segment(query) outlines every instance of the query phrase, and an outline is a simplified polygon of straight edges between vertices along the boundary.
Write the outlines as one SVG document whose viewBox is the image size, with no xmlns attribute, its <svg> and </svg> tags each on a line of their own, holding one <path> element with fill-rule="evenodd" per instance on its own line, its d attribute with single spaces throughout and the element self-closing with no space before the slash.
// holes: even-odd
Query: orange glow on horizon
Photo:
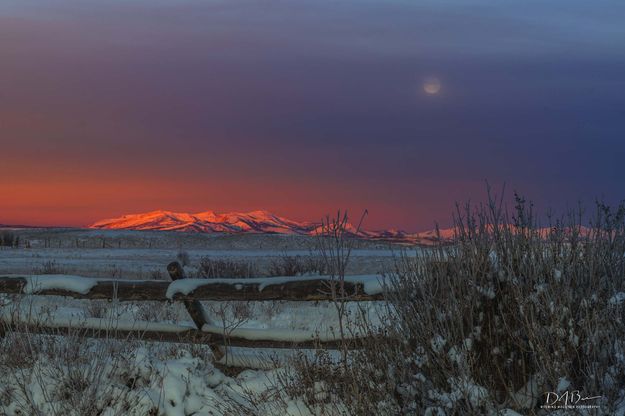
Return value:
<svg viewBox="0 0 625 416">
<path fill-rule="evenodd" d="M 192 180 L 171 176 L 164 177 L 128 175 L 122 171 L 119 175 L 56 171 L 50 167 L 27 169 L 22 167 L 0 181 L 0 195 L 8 196 L 0 206 L 0 224 L 47 226 L 87 226 L 99 220 L 117 217 L 125 214 L 140 213 L 162 209 L 177 212 L 199 212 L 211 210 L 216 212 L 266 210 L 278 215 L 298 221 L 317 221 L 328 213 L 333 214 L 338 208 L 348 208 L 353 215 L 359 215 L 366 207 L 370 213 L 365 223 L 366 229 L 398 228 L 410 231 L 421 231 L 410 225 L 417 217 L 432 224 L 436 219 L 432 213 L 432 207 L 425 204 L 416 211 L 407 204 L 402 205 L 391 199 L 407 194 L 405 190 L 386 187 L 380 189 L 375 184 L 361 189 L 346 183 L 321 184 L 310 181 L 292 181 L 287 178 L 280 180 L 248 180 L 237 178 L 218 178 L 211 181 Z M 431 197 L 444 194 L 443 190 L 432 183 L 427 185 Z M 372 197 L 371 191 L 374 187 L 380 197 Z M 134 179 L 122 179 L 126 175 Z M 450 207 L 444 213 L 452 212 Z M 429 227 L 424 224 L 421 229 Z"/>
</svg>

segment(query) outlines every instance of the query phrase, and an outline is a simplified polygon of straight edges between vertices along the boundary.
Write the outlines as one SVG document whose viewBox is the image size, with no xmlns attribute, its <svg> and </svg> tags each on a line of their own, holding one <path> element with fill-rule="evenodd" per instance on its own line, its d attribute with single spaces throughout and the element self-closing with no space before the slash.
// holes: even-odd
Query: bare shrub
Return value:
<svg viewBox="0 0 625 416">
<path fill-rule="evenodd" d="M 429 407 L 450 408 L 454 411 L 476 413 L 508 408 L 524 412 L 538 412 L 545 399 L 544 394 L 567 385 L 574 389 L 603 396 L 603 406 L 614 405 L 618 400 L 618 389 L 604 383 L 606 374 L 621 373 L 625 363 L 618 358 L 622 351 L 625 332 L 622 326 L 623 308 L 608 301 L 623 289 L 625 244 L 624 205 L 614 211 L 600 204 L 589 232 L 581 226 L 579 213 L 554 222 L 548 230 L 539 228 L 531 205 L 517 195 L 515 211 L 511 217 L 502 208 L 501 200 L 490 198 L 488 205 L 476 211 L 469 206 L 457 210 L 455 221 L 457 243 L 452 247 L 439 247 L 422 253 L 415 259 L 404 258 L 404 264 L 398 268 L 390 296 L 397 315 L 399 333 L 410 334 L 407 340 L 417 354 L 416 363 L 424 379 L 409 384 L 417 394 L 405 397 L 405 404 L 424 411 Z M 459 398 L 449 405 L 450 395 Z"/>
<path fill-rule="evenodd" d="M 376 342 L 380 330 L 368 323 L 368 315 L 364 307 L 357 309 L 356 317 L 348 307 L 352 294 L 345 290 L 345 277 L 351 254 L 356 242 L 354 235 L 358 233 L 367 212 L 364 212 L 356 229 L 350 229 L 348 214 L 339 212 L 336 217 L 328 217 L 324 219 L 317 235 L 319 255 L 326 273 L 330 273 L 331 279 L 327 289 L 332 298 L 331 302 L 337 312 L 339 343 L 339 353 L 318 348 L 313 355 L 302 352 L 289 362 L 284 370 L 276 375 L 274 390 L 285 393 L 289 397 L 300 400 L 310 413 L 318 415 L 377 414 L 396 414 L 397 406 L 388 400 L 390 388 L 385 385 L 393 383 L 384 370 L 388 359 L 386 344 Z M 362 343 L 363 338 L 369 342 L 362 352 L 350 351 L 356 342 Z M 355 340 L 357 335 L 361 341 Z"/>
<path fill-rule="evenodd" d="M 259 316 L 266 320 L 270 321 L 274 317 L 283 311 L 286 304 L 288 304 L 288 301 L 283 301 L 275 300 L 277 301 L 265 302 L 259 302 L 256 306 L 255 310 Z"/>
<path fill-rule="evenodd" d="M 2 342 L 4 352 L 0 360 L 0 371 L 4 381 L 0 408 L 13 414 L 54 415 L 70 415 L 105 414 L 115 415 L 138 414 L 156 414 L 156 408 L 141 391 L 139 384 L 134 381 L 139 377 L 130 373 L 129 369 L 133 367 L 129 350 L 130 344 L 111 340 L 92 341 L 83 337 L 79 331 L 72 335 L 60 338 L 52 335 L 36 335 L 25 332 L 8 332 Z"/>
<path fill-rule="evenodd" d="M 184 267 L 185 267 L 190 264 L 190 257 L 187 251 L 182 250 L 177 253 L 177 254 L 176 258 L 180 264 Z"/>
<path fill-rule="evenodd" d="M 87 301 L 86 311 L 88 316 L 96 318 L 102 318 L 106 317 L 108 311 L 111 309 L 110 302 L 106 300 L 94 300 Z"/>
<path fill-rule="evenodd" d="M 317 234 L 317 242 L 320 256 L 331 279 L 328 289 L 337 313 L 340 338 L 342 342 L 341 348 L 343 365 L 347 366 L 348 345 L 345 321 L 347 314 L 347 304 L 350 294 L 345 291 L 345 276 L 355 241 L 349 229 L 349 217 L 347 212 L 338 211 L 336 217 L 332 218 L 328 215 L 322 222 L 320 230 Z M 367 212 L 366 210 L 361 217 L 354 234 L 359 232 Z"/>
<path fill-rule="evenodd" d="M 115 339 L 114 331 L 104 330 L 107 338 L 89 339 L 90 331 L 75 327 L 67 331 L 33 326 L 33 321 L 45 326 L 48 319 L 42 319 L 40 305 L 26 303 L 10 305 L 7 312 L 12 316 L 12 325 L 5 328 L 7 332 L 0 339 L 0 380 L 0 415 L 69 415 L 152 416 L 168 414 L 250 414 L 241 399 L 221 398 L 211 390 L 227 380 L 211 363 L 211 350 L 207 345 L 146 343 L 142 342 L 140 336 Z M 105 325 L 115 328 L 119 322 L 113 316 Z M 187 403 L 198 411 L 187 413 Z"/>
<path fill-rule="evenodd" d="M 43 262 L 41 266 L 38 268 L 33 270 L 33 273 L 38 274 L 48 275 L 57 274 L 61 274 L 63 273 L 63 269 L 53 260 L 48 260 L 44 262 Z"/>
<path fill-rule="evenodd" d="M 253 305 L 249 302 L 239 301 L 234 302 L 215 302 L 207 303 L 206 305 L 210 315 L 217 318 L 215 325 L 219 327 L 221 333 L 224 337 L 224 346 L 229 347 L 230 341 L 233 331 L 248 322 L 253 315 Z M 223 348 L 225 362 L 228 361 L 230 352 L 228 348 Z"/>
<path fill-rule="evenodd" d="M 257 268 L 252 263 L 246 262 L 241 262 L 225 259 L 215 259 L 208 257 L 203 257 L 200 261 L 197 271 L 197 278 L 248 278 L 258 276 Z"/>
<path fill-rule="evenodd" d="M 559 219 L 550 218 L 550 228 L 539 228 L 532 205 L 517 196 L 513 215 L 506 212 L 501 199 L 491 197 L 485 206 L 458 208 L 455 217 L 455 244 L 424 249 L 415 256 L 402 255 L 388 277 L 387 306 L 388 325 L 379 332 L 380 338 L 359 351 L 350 353 L 348 367 L 324 358 L 306 357 L 295 361 L 291 376 L 280 383 L 294 396 L 304 397 L 311 409 L 319 405 L 319 397 L 314 394 L 320 383 L 333 398 L 336 414 L 340 414 L 340 405 L 344 405 L 350 414 L 496 415 L 508 408 L 523 414 L 547 415 L 551 410 L 543 408 L 547 392 L 580 391 L 583 396 L 601 396 L 584 404 L 601 406 L 587 411 L 591 414 L 613 414 L 624 403 L 625 357 L 625 205 L 612 209 L 600 203 L 588 229 L 581 225 L 581 212 L 572 212 Z"/>
<path fill-rule="evenodd" d="M 113 264 L 109 266 L 109 270 L 107 273 L 107 275 L 114 279 L 123 278 L 124 274 L 121 268 L 115 264 Z"/>
<path fill-rule="evenodd" d="M 149 301 L 145 302 L 142 302 L 136 305 L 134 309 L 134 314 L 138 320 L 142 321 L 161 322 L 166 322 L 175 323 L 179 321 L 179 317 L 181 313 L 181 306 L 179 303 L 167 304 L 160 302 L 154 302 Z M 186 313 L 182 315 L 185 316 Z"/>
<path fill-rule="evenodd" d="M 288 362 L 283 373 L 279 373 L 275 389 L 284 392 L 291 398 L 298 398 L 312 414 L 333 415 L 394 415 L 401 414 L 401 408 L 396 399 L 397 389 L 396 379 L 389 364 L 399 359 L 397 346 L 391 346 L 387 339 L 383 338 L 386 334 L 380 330 L 371 330 L 362 348 L 350 351 L 347 366 L 337 356 L 335 351 L 318 348 L 312 355 L 300 352 Z"/>
<path fill-rule="evenodd" d="M 15 247 L 19 245 L 19 237 L 17 237 L 13 232 L 6 230 L 1 232 L 0 233 L 0 246 L 7 247 Z"/>
<path fill-rule="evenodd" d="M 326 274 L 326 267 L 325 260 L 321 257 L 316 255 L 306 256 L 290 256 L 286 254 L 272 260 L 269 266 L 268 271 L 269 276 L 295 276 L 318 275 Z"/>
<path fill-rule="evenodd" d="M 160 269 L 156 269 L 149 272 L 149 278 L 152 280 L 165 280 L 164 274 L 163 273 Z"/>
</svg>

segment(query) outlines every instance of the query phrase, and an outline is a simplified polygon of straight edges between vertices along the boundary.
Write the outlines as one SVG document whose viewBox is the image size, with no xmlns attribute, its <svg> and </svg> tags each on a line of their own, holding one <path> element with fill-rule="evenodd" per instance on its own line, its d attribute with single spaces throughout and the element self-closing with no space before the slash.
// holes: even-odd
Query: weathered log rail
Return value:
<svg viewBox="0 0 625 416">
<path fill-rule="evenodd" d="M 83 293 L 73 290 L 54 288 L 44 288 L 25 291 L 29 277 L 25 276 L 0 276 L 0 293 L 13 294 L 31 294 L 69 297 L 80 299 L 131 301 L 165 301 L 169 300 L 182 301 L 273 301 L 277 300 L 292 301 L 315 301 L 334 300 L 329 287 L 337 282 L 329 278 L 293 278 L 288 280 L 280 278 L 253 279 L 185 279 L 185 283 L 190 282 L 197 283 L 197 288 L 186 294 L 178 292 L 171 297 L 167 296 L 168 290 L 176 287 L 176 282 L 142 280 L 116 280 L 84 278 L 93 281 L 93 285 L 88 292 Z M 374 301 L 383 299 L 383 293 L 366 293 L 363 282 L 345 281 L 344 288 L 348 301 Z M 275 279 L 276 283 L 271 283 L 270 279 Z"/>
<path fill-rule="evenodd" d="M 96 338 L 109 338 L 208 344 L 218 359 L 224 354 L 223 347 L 280 348 L 360 348 L 363 344 L 372 340 L 364 336 L 342 341 L 336 334 L 308 334 L 304 331 L 291 331 L 294 336 L 288 337 L 289 330 L 271 331 L 239 328 L 225 331 L 213 322 L 199 301 L 324 301 L 337 300 L 336 293 L 341 293 L 344 301 L 377 301 L 383 299 L 382 286 L 379 276 L 361 276 L 349 277 L 340 282 L 327 276 L 315 277 L 291 277 L 236 279 L 186 279 L 183 268 L 176 261 L 167 266 L 172 282 L 148 280 L 141 281 L 102 279 L 60 275 L 38 276 L 22 276 L 10 275 L 0 276 L 0 293 L 18 295 L 57 296 L 94 300 L 139 301 L 182 301 L 195 326 L 190 326 L 144 322 L 108 322 L 104 319 L 89 318 L 72 322 L 50 319 L 23 319 L 10 313 L 0 315 L 0 327 L 17 332 L 56 335 L 77 335 Z M 337 288 L 342 283 L 343 290 Z"/>
</svg>

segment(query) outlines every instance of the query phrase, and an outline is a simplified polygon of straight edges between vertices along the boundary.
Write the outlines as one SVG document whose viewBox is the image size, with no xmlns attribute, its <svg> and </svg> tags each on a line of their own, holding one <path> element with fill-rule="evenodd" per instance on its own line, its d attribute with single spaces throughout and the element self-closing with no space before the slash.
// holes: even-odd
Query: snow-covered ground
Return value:
<svg viewBox="0 0 625 416">
<path fill-rule="evenodd" d="M 135 414 L 190 415 L 258 415 L 309 414 L 301 404 L 272 390 L 284 370 L 273 368 L 275 363 L 283 362 L 294 351 L 282 350 L 232 348 L 227 351 L 229 362 L 237 361 L 253 368 L 228 376 L 215 366 L 210 349 L 204 346 L 147 342 L 50 337 L 28 334 L 29 344 L 11 353 L 28 357 L 28 365 L 6 365 L 13 360 L 5 354 L 1 368 L 0 397 L 0 413 L 11 415 L 31 414 L 37 410 L 43 414 L 84 414 L 78 398 L 68 399 L 62 390 L 77 370 L 86 384 L 97 383 L 98 389 L 86 387 L 85 395 L 105 415 Z M 128 303 L 80 300 L 48 296 L 26 295 L 0 298 L 4 320 L 40 322 L 53 326 L 135 328 L 147 328 L 155 325 L 164 330 L 194 326 L 182 303 L 150 302 Z M 37 274 L 52 266 L 55 272 L 97 278 L 147 279 L 156 270 L 166 280 L 165 266 L 175 259 L 181 247 L 148 248 L 149 238 L 144 247 L 124 248 L 81 248 L 61 239 L 60 248 L 25 248 L 0 250 L 0 274 Z M 205 309 L 214 319 L 214 328 L 203 328 L 211 332 L 226 327 L 235 335 L 253 339 L 257 337 L 306 339 L 315 334 L 336 335 L 338 324 L 336 307 L 328 302 L 203 302 Z M 189 270 L 203 257 L 235 259 L 265 266 L 281 256 L 311 256 L 311 248 L 289 247 L 281 249 L 260 249 L 255 235 L 250 248 L 240 247 L 236 250 L 188 248 Z M 396 251 L 380 248 L 362 248 L 354 250 L 350 272 L 376 274 L 393 261 Z M 353 318 L 359 306 L 364 308 L 373 322 L 379 321 L 382 309 L 376 301 L 349 305 L 348 312 Z M 57 279 L 53 284 L 71 285 L 76 281 L 76 290 L 87 290 L 83 279 Z M 82 352 L 74 362 L 67 362 L 65 354 L 73 342 Z M 15 338 L 24 334 L 9 333 L 3 341 L 6 348 L 17 348 Z M 271 389 L 273 400 L 261 400 Z M 41 278 L 30 280 L 43 285 Z M 77 238 L 69 232 L 67 239 Z M 116 402 L 112 396 L 124 398 Z"/>
<path fill-rule="evenodd" d="M 138 339 L 90 339 L 80 335 L 84 328 L 181 332 L 195 325 L 181 302 L 111 302 L 35 296 L 39 289 L 61 289 L 87 293 L 99 278 L 138 279 L 168 279 L 164 267 L 184 250 L 190 277 L 201 257 L 253 263 L 260 271 L 282 256 L 315 256 L 310 240 L 237 235 L 235 240 L 195 240 L 186 244 L 182 235 L 166 236 L 154 243 L 154 233 L 106 233 L 106 237 L 74 231 L 48 231 L 21 236 L 25 238 L 45 238 L 27 248 L 0 250 L 0 274 L 49 275 L 25 278 L 24 296 L 0 296 L 0 319 L 17 325 L 36 322 L 55 327 L 71 326 L 77 331 L 70 336 L 45 336 L 9 330 L 0 342 L 0 414 L 15 415 L 278 415 L 349 415 L 336 392 L 346 383 L 332 372 L 306 385 L 306 391 L 284 389 L 290 379 L 288 360 L 301 352 L 284 349 L 229 348 L 215 352 L 205 345 L 154 342 Z M 558 327 L 561 315 L 572 312 L 574 305 L 597 308 L 608 304 L 576 331 L 586 335 L 584 343 L 594 351 L 596 329 L 605 317 L 618 325 L 608 326 L 611 334 L 620 328 L 624 291 L 620 281 L 610 289 L 607 298 L 585 297 L 588 291 L 583 289 L 581 302 L 562 296 L 569 291 L 558 291 L 547 304 L 541 300 L 546 292 L 545 284 L 519 285 L 519 292 L 491 287 L 491 275 L 476 276 L 481 280 L 455 280 L 452 289 L 485 301 L 465 303 L 463 309 L 444 302 L 445 292 L 438 283 L 415 275 L 404 293 L 426 312 L 402 328 L 413 338 L 423 335 L 430 351 L 422 348 L 396 362 L 397 368 L 375 358 L 391 356 L 387 344 L 371 343 L 375 347 L 355 369 L 367 368 L 370 363 L 375 371 L 359 373 L 352 385 L 368 385 L 367 393 L 382 392 L 375 405 L 386 405 L 386 398 L 401 395 L 407 413 L 417 408 L 416 397 L 425 398 L 424 414 L 435 416 L 453 414 L 451 409 L 488 409 L 488 416 L 518 416 L 517 410 L 535 409 L 541 391 L 568 392 L 573 380 L 556 359 L 552 368 L 559 372 L 555 384 L 540 374 L 524 377 L 505 403 L 497 406 L 484 382 L 474 382 L 474 371 L 491 361 L 508 364 L 517 344 L 504 345 L 508 352 L 504 357 L 499 343 L 493 348 L 483 344 L 481 306 L 504 295 L 513 301 L 499 302 L 512 308 L 505 311 L 510 318 L 533 304 L 547 317 L 542 324 L 548 334 L 564 334 L 548 341 L 559 348 L 554 355 L 582 352 L 572 319 L 565 320 L 571 335 Z M 281 302 L 201 302 L 213 322 L 201 329 L 210 333 L 222 330 L 239 338 L 301 341 L 316 336 L 330 340 L 335 339 L 339 322 L 337 308 L 330 302 Z M 625 416 L 622 345 L 616 341 L 605 346 L 604 368 L 590 391 L 602 405 L 611 404 L 612 414 Z M 392 267 L 399 250 L 367 245 L 354 250 L 348 279 L 367 279 L 366 291 L 378 291 L 377 276 Z M 384 302 L 348 303 L 345 324 L 349 335 L 361 335 L 360 318 L 366 317 L 370 327 L 390 322 Z M 387 390 L 373 379 L 408 365 L 413 372 L 407 383 L 394 385 Z M 451 322 L 464 322 L 468 312 L 478 321 L 468 337 L 453 330 L 463 325 L 440 326 L 441 308 L 453 315 Z M 344 358 L 337 351 L 317 355 L 323 372 L 331 361 L 356 363 L 356 353 Z M 169 294 L 190 292 L 200 281 L 189 279 L 169 284 Z M 556 287 L 567 280 L 559 268 L 543 277 Z M 479 351 L 475 345 L 491 354 L 484 363 L 466 359 L 470 351 Z M 420 369 L 429 361 L 446 372 L 444 379 Z M 235 288 L 245 280 L 259 283 L 255 290 L 263 290 L 269 278 L 230 280 Z M 535 333 L 532 320 L 526 329 L 537 343 L 545 342 L 539 331 Z M 545 410 L 535 414 L 564 416 L 569 410 Z M 391 407 L 371 414 L 397 415 L 396 407 Z M 435 286 L 427 301 L 414 297 Z M 73 274 L 85 277 L 49 276 L 54 273 Z M 98 238 L 106 238 L 102 248 L 95 248 Z M 301 354 L 311 358 L 315 352 L 305 349 Z M 585 415 L 602 414 L 590 410 L 577 413 Z M 499 282 L 506 282 L 507 275 L 498 273 Z M 223 363 L 240 365 L 237 371 Z M 509 280 L 517 285 L 518 278 L 514 276 Z"/>
<path fill-rule="evenodd" d="M 315 256 L 315 238 L 302 236 L 266 235 L 251 234 L 243 235 L 225 235 L 170 232 L 112 230 L 48 229 L 23 229 L 14 231 L 20 238 L 20 249 L 0 248 L 0 273 L 23 274 L 39 273 L 52 266 L 59 273 L 98 277 L 111 277 L 133 279 L 149 279 L 164 273 L 166 278 L 165 266 L 176 258 L 180 251 L 188 253 L 190 268 L 195 267 L 203 257 L 235 260 L 254 264 L 259 269 L 264 270 L 273 262 L 284 256 Z M 361 241 L 352 253 L 354 260 L 350 264 L 348 274 L 360 274 L 377 273 L 392 266 L 394 256 L 398 255 L 400 247 Z M 413 247 L 408 253 L 419 249 Z"/>
<path fill-rule="evenodd" d="M 63 273 L 101 277 L 114 275 L 118 277 L 139 279 L 148 278 L 153 271 L 164 271 L 167 264 L 175 259 L 180 249 L 151 249 L 147 248 L 131 249 L 104 249 L 50 248 L 24 249 L 0 250 L 0 269 L 2 273 L 29 274 L 43 268 L 47 263 L 52 262 Z M 311 256 L 311 250 L 210 250 L 192 249 L 187 251 L 191 265 L 197 264 L 202 257 L 239 260 L 253 263 L 262 268 L 283 256 Z M 399 252 L 386 249 L 355 249 L 352 254 L 354 258 L 350 270 L 355 274 L 378 272 L 385 266 L 392 264 L 393 258 Z"/>
</svg>

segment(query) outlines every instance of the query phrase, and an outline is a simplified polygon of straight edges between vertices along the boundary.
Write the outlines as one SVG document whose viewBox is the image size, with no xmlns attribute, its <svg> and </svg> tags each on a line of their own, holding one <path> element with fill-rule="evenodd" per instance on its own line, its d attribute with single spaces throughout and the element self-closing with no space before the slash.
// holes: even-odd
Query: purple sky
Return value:
<svg viewBox="0 0 625 416">
<path fill-rule="evenodd" d="M 429 229 L 436 220 L 446 225 L 455 201 L 484 199 L 484 180 L 516 190 L 535 200 L 539 209 L 559 208 L 600 197 L 614 204 L 625 197 L 625 3 L 618 1 L 519 2 L 429 1 L 186 1 L 4 0 L 0 5 L 0 134 L 1 194 L 9 197 L 0 203 L 0 223 L 84 225 L 105 217 L 157 209 L 185 211 L 266 209 L 291 218 L 313 220 L 338 208 L 369 209 L 368 228 L 397 227 L 409 230 Z M 423 80 L 434 77 L 441 82 L 438 94 L 425 94 Z"/>
</svg>

